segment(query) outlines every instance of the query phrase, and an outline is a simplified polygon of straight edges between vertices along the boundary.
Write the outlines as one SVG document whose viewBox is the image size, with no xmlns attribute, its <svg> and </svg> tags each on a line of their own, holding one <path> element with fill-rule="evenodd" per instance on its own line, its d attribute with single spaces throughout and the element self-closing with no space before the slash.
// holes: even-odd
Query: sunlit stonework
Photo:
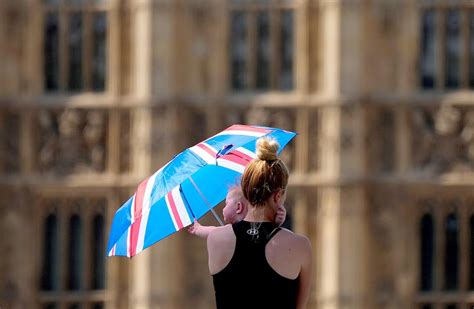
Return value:
<svg viewBox="0 0 474 309">
<path fill-rule="evenodd" d="M 0 0 L 0 235 L 0 308 L 119 308 L 207 309 L 214 307 L 214 293 L 207 265 L 206 243 L 182 231 L 158 243 L 131 260 L 106 257 L 105 249 L 112 215 L 133 193 L 139 183 L 179 152 L 235 123 L 275 126 L 299 133 L 280 155 L 291 170 L 287 201 L 288 227 L 309 236 L 313 247 L 314 272 L 308 309 L 358 308 L 468 309 L 474 305 L 474 65 L 474 5 L 469 1 L 261 0 Z M 211 216 L 205 216 L 202 224 L 218 224 Z"/>
</svg>

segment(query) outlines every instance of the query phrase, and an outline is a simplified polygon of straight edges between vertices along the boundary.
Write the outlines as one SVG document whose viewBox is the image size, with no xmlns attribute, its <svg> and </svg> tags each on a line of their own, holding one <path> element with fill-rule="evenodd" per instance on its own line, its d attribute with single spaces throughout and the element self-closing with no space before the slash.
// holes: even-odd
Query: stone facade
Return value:
<svg viewBox="0 0 474 309">
<path fill-rule="evenodd" d="M 452 32 L 440 22 L 451 18 L 449 9 L 461 12 L 460 38 L 470 38 L 474 32 L 473 4 L 468 1 L 446 1 L 292 0 L 247 1 L 243 0 L 20 0 L 1 0 L 0 7 L 0 225 L 2 256 L 0 260 L 0 308 L 213 308 L 214 298 L 211 278 L 208 273 L 205 242 L 182 231 L 160 242 L 131 260 L 112 258 L 105 261 L 93 254 L 103 250 L 114 211 L 131 195 L 138 183 L 181 150 L 234 123 L 269 125 L 299 132 L 297 137 L 281 154 L 291 170 L 288 209 L 293 229 L 310 237 L 314 252 L 314 273 L 309 308 L 327 309 L 344 308 L 471 308 L 474 303 L 474 116 L 472 88 L 468 85 L 474 75 L 472 39 L 465 42 L 459 68 L 460 88 L 447 92 L 442 83 L 448 71 L 437 69 L 435 89 L 427 91 L 419 85 L 419 65 L 424 33 L 420 27 L 426 11 L 437 13 L 442 42 Z M 248 12 L 249 43 L 244 56 L 248 70 L 242 74 L 248 89 L 234 90 L 231 60 L 233 12 Z M 74 54 L 69 35 L 72 11 L 84 15 L 82 69 L 84 91 L 69 91 L 74 67 L 67 64 Z M 57 14 L 59 23 L 47 31 L 58 35 L 58 91 L 49 92 L 45 64 L 46 43 L 45 30 L 48 14 Z M 93 27 L 96 14 L 105 14 L 107 22 L 104 73 L 107 77 L 103 91 L 93 91 L 99 51 L 100 31 Z M 269 22 L 271 55 L 259 54 L 259 23 Z M 269 78 L 258 76 L 256 63 L 269 56 Z M 451 63 L 438 54 L 435 67 L 447 68 Z M 291 36 L 289 49 L 277 40 Z M 420 287 L 426 278 L 432 286 L 426 292 Z M 270 85 L 263 92 L 257 88 L 260 82 Z M 56 235 L 57 245 L 48 243 L 50 235 Z M 203 224 L 216 224 L 211 217 L 205 217 Z M 273 31 L 286 22 L 286 32 Z M 438 42 L 435 49 L 449 55 Z M 261 20 L 255 12 L 269 12 Z M 242 61 L 240 50 L 235 51 L 236 60 Z M 82 252 L 78 261 L 70 252 Z M 284 74 L 290 66 L 292 81 Z M 430 263 L 423 263 L 426 251 Z"/>
</svg>

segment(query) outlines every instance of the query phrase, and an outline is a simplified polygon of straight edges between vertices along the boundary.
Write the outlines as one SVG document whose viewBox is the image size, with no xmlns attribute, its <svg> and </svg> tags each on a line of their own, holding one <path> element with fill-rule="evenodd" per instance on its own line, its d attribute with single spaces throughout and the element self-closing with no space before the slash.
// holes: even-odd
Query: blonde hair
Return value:
<svg viewBox="0 0 474 309">
<path fill-rule="evenodd" d="M 284 162 L 279 159 L 277 155 L 279 147 L 278 142 L 272 139 L 264 137 L 257 140 L 256 149 L 257 157 L 248 164 L 241 179 L 241 185 L 243 194 L 252 206 L 264 206 L 269 197 L 275 192 L 281 189 L 285 189 L 287 185 L 288 181 L 289 172 Z"/>
<path fill-rule="evenodd" d="M 245 206 L 247 206 L 248 203 L 244 196 L 240 186 L 237 184 L 233 184 L 235 185 L 230 186 L 228 190 L 228 195 L 229 195 L 235 198 L 235 200 L 239 201 Z"/>
</svg>

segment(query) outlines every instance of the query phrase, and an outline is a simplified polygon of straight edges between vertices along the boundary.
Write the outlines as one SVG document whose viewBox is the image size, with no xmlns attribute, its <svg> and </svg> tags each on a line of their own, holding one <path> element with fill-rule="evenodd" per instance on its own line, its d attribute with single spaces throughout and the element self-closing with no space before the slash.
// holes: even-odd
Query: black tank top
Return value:
<svg viewBox="0 0 474 309">
<path fill-rule="evenodd" d="M 229 263 L 223 270 L 213 276 L 217 309 L 264 309 L 268 308 L 277 309 L 292 309 L 296 308 L 296 301 L 298 289 L 298 278 L 293 280 L 284 277 L 275 272 L 268 263 L 265 254 L 265 247 L 268 242 L 280 229 L 270 222 L 263 222 L 259 229 L 258 236 L 251 235 L 251 223 L 243 221 L 232 225 L 236 238 L 236 244 L 234 253 Z"/>
</svg>

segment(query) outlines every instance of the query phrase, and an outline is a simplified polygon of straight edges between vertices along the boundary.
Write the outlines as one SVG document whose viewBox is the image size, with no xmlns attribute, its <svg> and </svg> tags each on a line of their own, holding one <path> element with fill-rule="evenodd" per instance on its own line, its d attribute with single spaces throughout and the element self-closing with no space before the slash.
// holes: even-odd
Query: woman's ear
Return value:
<svg viewBox="0 0 474 309">
<path fill-rule="evenodd" d="M 281 198 L 282 198 L 282 190 L 279 190 L 275 192 L 273 196 L 274 197 L 274 201 L 277 205 L 279 203 Z"/>
</svg>

